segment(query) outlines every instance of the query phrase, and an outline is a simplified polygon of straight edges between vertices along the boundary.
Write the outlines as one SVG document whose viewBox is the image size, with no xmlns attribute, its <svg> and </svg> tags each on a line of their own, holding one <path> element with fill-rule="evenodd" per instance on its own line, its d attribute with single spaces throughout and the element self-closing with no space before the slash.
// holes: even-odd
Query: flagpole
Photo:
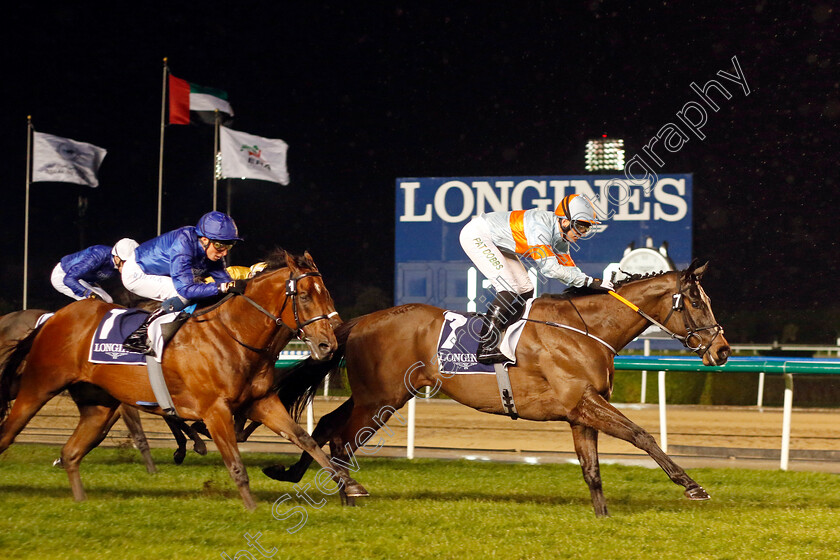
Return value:
<svg viewBox="0 0 840 560">
<path fill-rule="evenodd" d="M 163 160 L 164 148 L 165 114 L 166 104 L 166 96 L 168 72 L 167 58 L 163 57 L 163 73 L 162 96 L 161 109 L 160 140 L 159 163 L 158 186 L 157 211 L 157 235 L 161 235 L 162 195 Z"/>
<path fill-rule="evenodd" d="M 27 140 L 25 186 L 25 221 L 24 244 L 23 281 L 23 290 L 22 309 L 26 311 L 28 300 L 28 252 L 29 230 L 29 206 L 30 190 L 31 168 L 31 153 L 32 133 L 33 129 L 31 115 L 27 117 Z"/>
<path fill-rule="evenodd" d="M 217 194 L 218 174 L 217 170 L 218 160 L 218 152 L 220 116 L 219 110 L 215 108 L 214 138 L 213 167 L 213 208 L 214 212 L 217 208 Z"/>
</svg>

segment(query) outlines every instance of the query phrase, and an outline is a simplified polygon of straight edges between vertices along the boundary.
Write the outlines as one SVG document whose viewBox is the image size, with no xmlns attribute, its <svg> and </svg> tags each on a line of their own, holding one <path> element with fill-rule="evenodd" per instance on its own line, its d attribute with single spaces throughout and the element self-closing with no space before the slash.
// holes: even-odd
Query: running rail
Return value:
<svg viewBox="0 0 840 560">
<path fill-rule="evenodd" d="M 717 366 L 704 366 L 699 358 L 664 356 L 616 356 L 614 362 L 615 370 L 626 370 L 659 371 L 660 446 L 667 453 L 667 438 L 665 386 L 665 371 L 717 372 L 747 372 L 760 374 L 758 406 L 761 406 L 765 373 L 783 374 L 785 382 L 780 470 L 787 470 L 789 465 L 791 421 L 793 396 L 793 374 L 826 375 L 840 374 L 840 359 L 765 357 L 731 357 L 725 364 Z"/>
</svg>

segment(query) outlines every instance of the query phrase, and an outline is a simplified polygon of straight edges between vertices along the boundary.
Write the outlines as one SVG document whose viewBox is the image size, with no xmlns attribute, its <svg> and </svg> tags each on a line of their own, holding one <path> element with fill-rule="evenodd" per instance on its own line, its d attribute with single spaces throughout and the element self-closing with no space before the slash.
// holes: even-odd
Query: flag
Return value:
<svg viewBox="0 0 840 560">
<path fill-rule="evenodd" d="M 84 185 L 94 188 L 98 186 L 97 172 L 108 150 L 93 145 L 39 132 L 34 132 L 32 182 L 66 182 Z"/>
<path fill-rule="evenodd" d="M 227 178 L 244 178 L 258 179 L 275 182 L 284 185 L 289 185 L 289 175 L 287 170 L 286 161 L 288 146 L 283 140 L 265 138 L 233 130 L 226 127 L 220 127 L 221 160 L 221 176 Z"/>
<path fill-rule="evenodd" d="M 207 124 L 214 124 L 215 110 L 219 111 L 223 122 L 228 121 L 234 114 L 226 92 L 218 89 L 197 85 L 169 74 L 169 124 L 189 124 L 196 121 L 191 119 L 191 114 Z"/>
</svg>

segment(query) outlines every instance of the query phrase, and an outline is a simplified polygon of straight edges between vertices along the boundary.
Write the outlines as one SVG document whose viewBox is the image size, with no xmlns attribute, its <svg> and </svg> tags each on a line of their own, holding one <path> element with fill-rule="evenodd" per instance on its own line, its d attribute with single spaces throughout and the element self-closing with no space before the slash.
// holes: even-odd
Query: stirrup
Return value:
<svg viewBox="0 0 840 560">
<path fill-rule="evenodd" d="M 481 347 L 476 354 L 476 358 L 479 363 L 486 364 L 490 364 L 501 363 L 508 360 L 508 357 L 502 353 L 497 345 L 494 347 L 485 349 Z"/>
<path fill-rule="evenodd" d="M 149 354 L 151 351 L 151 346 L 147 334 L 144 329 L 144 333 L 140 333 L 137 331 L 131 334 L 124 340 L 122 345 L 125 350 L 132 352 L 144 354 Z"/>
</svg>

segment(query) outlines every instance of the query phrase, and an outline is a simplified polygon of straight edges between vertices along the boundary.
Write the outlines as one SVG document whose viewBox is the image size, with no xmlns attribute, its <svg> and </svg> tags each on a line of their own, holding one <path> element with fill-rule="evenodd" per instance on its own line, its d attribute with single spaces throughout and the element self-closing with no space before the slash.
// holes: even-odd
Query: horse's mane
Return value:
<svg viewBox="0 0 840 560">
<path fill-rule="evenodd" d="M 587 287 L 570 287 L 559 294 L 542 294 L 539 298 L 558 299 L 571 299 L 579 297 L 603 292 L 597 291 Z M 645 280 L 665 275 L 672 271 L 662 271 L 643 274 L 631 274 L 619 281 L 613 283 L 615 290 L 625 285 L 636 281 Z"/>
<path fill-rule="evenodd" d="M 301 255 L 295 255 L 288 251 L 280 247 L 276 247 L 262 260 L 267 264 L 263 271 L 268 271 L 275 270 L 286 267 L 286 256 L 287 254 L 291 256 L 298 267 L 308 269 L 312 267 L 312 263 L 308 261 L 306 257 Z"/>
<path fill-rule="evenodd" d="M 657 272 L 653 272 L 644 274 L 633 274 L 629 275 L 621 280 L 614 283 L 614 287 L 618 288 L 629 283 L 641 280 L 644 280 L 666 275 L 670 272 L 675 272 L 673 271 L 661 271 Z"/>
</svg>

